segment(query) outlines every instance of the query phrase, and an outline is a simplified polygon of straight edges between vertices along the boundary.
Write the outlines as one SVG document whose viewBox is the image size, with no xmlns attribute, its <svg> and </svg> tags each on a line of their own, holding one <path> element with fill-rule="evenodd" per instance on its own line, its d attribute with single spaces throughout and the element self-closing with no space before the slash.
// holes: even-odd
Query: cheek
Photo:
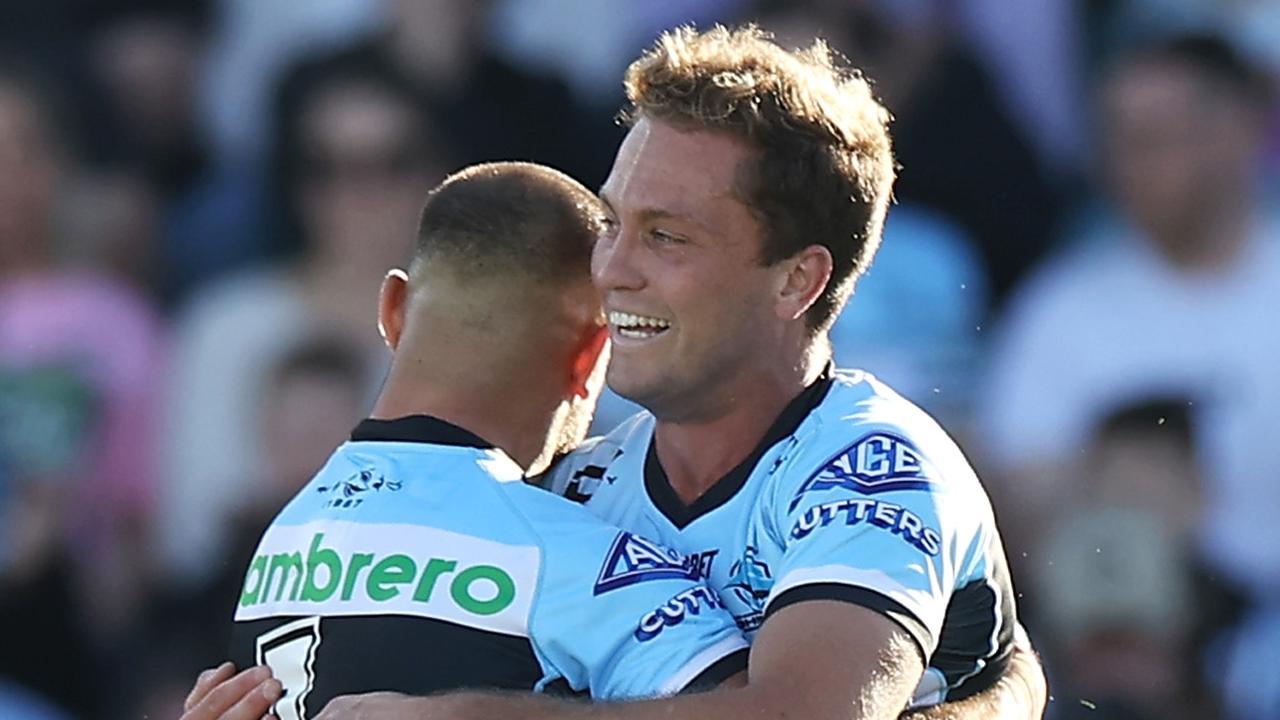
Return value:
<svg viewBox="0 0 1280 720">
<path fill-rule="evenodd" d="M 725 347 L 747 345 L 771 315 L 762 278 L 749 270 L 707 273 L 700 276 L 701 282 L 693 282 L 681 288 L 678 307 L 673 308 L 678 314 L 678 319 L 691 321 L 689 325 L 703 341 Z"/>
</svg>

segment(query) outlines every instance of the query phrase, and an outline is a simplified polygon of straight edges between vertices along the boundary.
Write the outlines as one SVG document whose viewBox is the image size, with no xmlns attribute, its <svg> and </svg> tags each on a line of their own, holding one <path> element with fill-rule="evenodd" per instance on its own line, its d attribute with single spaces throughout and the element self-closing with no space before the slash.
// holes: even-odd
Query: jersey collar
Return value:
<svg viewBox="0 0 1280 720">
<path fill-rule="evenodd" d="M 351 433 L 351 441 L 377 441 L 410 442 L 429 444 L 494 449 L 494 445 L 467 430 L 441 419 L 426 415 L 412 415 L 389 420 L 384 420 L 368 418 L 361 421 Z"/>
<path fill-rule="evenodd" d="M 644 477 L 647 493 L 654 504 L 671 523 L 680 529 L 729 501 L 744 485 L 762 456 L 780 441 L 794 433 L 810 412 L 822 402 L 831 386 L 834 367 L 829 362 L 821 375 L 786 406 L 758 444 L 744 460 L 722 477 L 690 505 L 685 505 L 671 486 L 669 479 L 658 458 L 651 431 L 644 469 Z"/>
</svg>

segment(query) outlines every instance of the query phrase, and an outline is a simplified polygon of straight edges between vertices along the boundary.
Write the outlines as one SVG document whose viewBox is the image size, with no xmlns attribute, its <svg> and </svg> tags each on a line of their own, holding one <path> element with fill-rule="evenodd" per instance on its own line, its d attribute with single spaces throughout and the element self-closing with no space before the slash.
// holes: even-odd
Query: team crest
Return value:
<svg viewBox="0 0 1280 720">
<path fill-rule="evenodd" d="M 888 433 L 878 432 L 865 437 L 834 456 L 819 470 L 805 482 L 790 503 L 789 512 L 794 510 L 804 494 L 841 487 L 865 495 L 891 491 L 926 489 L 933 483 L 933 468 L 908 440 Z"/>
<path fill-rule="evenodd" d="M 316 492 L 331 496 L 325 507 L 349 508 L 361 505 L 366 494 L 371 493 L 400 491 L 402 484 L 399 480 L 389 480 L 374 469 L 363 469 L 350 475 L 343 480 L 326 486 L 317 486 Z"/>
<path fill-rule="evenodd" d="M 763 621 L 763 607 L 774 584 L 774 579 L 769 565 L 758 557 L 758 552 L 755 546 L 749 545 L 745 548 L 743 558 L 734 562 L 730 569 L 730 575 L 725 587 L 734 601 L 730 607 L 731 611 L 742 610 L 742 612 L 733 612 L 734 619 L 741 630 L 748 633 L 758 630 Z"/>
<path fill-rule="evenodd" d="M 593 594 L 597 596 L 610 591 L 649 580 L 664 579 L 684 579 L 697 580 L 699 576 L 699 564 L 695 558 L 687 558 L 678 553 L 627 532 L 621 532 L 611 547 L 594 587 Z"/>
</svg>

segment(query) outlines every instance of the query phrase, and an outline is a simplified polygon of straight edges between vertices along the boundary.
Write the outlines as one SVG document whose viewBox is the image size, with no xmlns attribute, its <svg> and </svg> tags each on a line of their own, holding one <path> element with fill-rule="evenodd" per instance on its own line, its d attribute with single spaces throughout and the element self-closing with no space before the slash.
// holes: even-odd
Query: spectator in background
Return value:
<svg viewBox="0 0 1280 720">
<path fill-rule="evenodd" d="M 53 231 L 55 203 L 64 173 L 71 171 L 67 145 L 56 131 L 62 121 L 36 81 L 9 71 L 0 73 L 0 455 L 11 483 L 7 521 L 0 525 L 0 544 L 10 544 L 10 561 L 0 571 L 0 672 L 83 715 L 98 708 L 92 650 L 107 647 L 132 621 L 146 574 L 144 546 L 156 479 L 151 464 L 155 434 L 152 386 L 162 362 L 162 333 L 152 308 L 131 288 L 89 270 L 67 270 L 60 263 Z"/>
<path fill-rule="evenodd" d="M 316 77 L 325 77 L 333 67 L 360 66 L 400 78 L 432 112 L 452 142 L 452 155 L 459 164 L 499 160 L 529 160 L 552 165 L 590 184 L 602 181 L 621 133 L 609 123 L 609 116 L 587 117 L 561 81 L 509 62 L 488 49 L 488 23 L 492 0 L 388 0 L 389 22 L 381 33 L 334 53 L 320 55 L 301 64 L 285 76 L 278 99 L 282 107 L 290 108 Z"/>
<path fill-rule="evenodd" d="M 762 26 L 785 37 L 823 37 L 875 81 L 875 90 L 893 115 L 894 155 L 901 167 L 894 193 L 899 203 L 925 208 L 949 218 L 977 243 L 994 303 L 999 303 L 1015 283 L 1048 246 L 1056 221 L 1057 197 L 1043 166 L 1003 103 L 984 67 L 951 31 L 940 0 L 903 3 L 886 0 L 806 0 L 802 1 L 760 0 L 758 15 Z"/>
<path fill-rule="evenodd" d="M 263 2 L 259 0 L 211 0 L 215 22 L 211 23 L 208 53 L 203 68 L 199 102 L 204 125 L 220 163 L 259 172 L 260 159 L 271 152 L 272 109 L 277 86 L 284 72 L 303 57 L 329 51 L 374 33 L 386 21 L 385 0 L 307 0 L 303 2 Z"/>
<path fill-rule="evenodd" d="M 88 170 L 84 169 L 68 181 L 60 204 L 57 230 L 62 243 L 62 262 L 69 267 L 85 267 L 109 275 L 143 293 L 154 291 L 166 269 L 159 258 L 160 200 L 138 171 L 121 167 Z"/>
<path fill-rule="evenodd" d="M 1116 50 L 1150 37 L 1155 33 L 1167 34 L 1210 31 L 1224 36 L 1262 69 L 1270 73 L 1272 85 L 1280 89 L 1280 3 L 1269 0 L 1110 0 L 1086 4 L 1086 18 L 1091 26 L 1094 62 L 1114 54 Z M 1280 175 L 1280 103 L 1272 111 L 1268 168 L 1272 175 Z"/>
<path fill-rule="evenodd" d="M 1041 648 L 1055 677 L 1058 717 L 1087 717 L 1088 707 L 1076 708 L 1081 698 L 1109 717 L 1202 719 L 1214 704 L 1200 675 L 1204 651 L 1220 628 L 1216 610 L 1230 602 L 1218 585 L 1204 582 L 1193 546 L 1202 469 L 1195 446 L 1195 402 L 1179 399 L 1144 399 L 1108 414 L 1091 433 L 1086 452 L 1073 458 L 1073 491 L 1023 547 L 1029 558 L 1020 569 L 1033 581 L 1032 610 L 1039 612 Z"/>
<path fill-rule="evenodd" d="M 264 244 L 259 182 L 254 175 L 243 173 L 234 165 L 217 163 L 203 134 L 198 109 L 197 88 L 209 21 L 207 2 L 175 2 L 171 0 L 150 0 L 132 4 L 107 4 L 94 23 L 88 46 L 90 76 L 97 95 L 96 121 L 86 128 L 94 161 L 106 168 L 99 180 L 114 180 L 116 188 L 132 179 L 154 198 L 157 243 L 148 251 L 155 265 L 165 270 L 147 277 L 146 288 L 172 307 L 201 284 L 262 256 Z"/>
<path fill-rule="evenodd" d="M 1280 508 L 1280 486 L 1274 474 L 1280 458 L 1274 430 L 1280 426 L 1280 329 L 1271 316 L 1280 305 L 1280 224 L 1260 194 L 1258 170 L 1268 99 L 1254 69 L 1219 38 L 1186 35 L 1128 52 L 1109 73 L 1101 92 L 1102 163 L 1110 192 L 1125 218 L 1051 263 L 1020 290 L 998 343 L 982 410 L 987 450 L 1009 482 L 995 493 L 1031 524 L 1050 515 L 1079 484 L 1056 473 L 1086 447 L 1087 435 L 1107 410 L 1135 398 L 1167 393 L 1195 397 L 1202 421 L 1205 479 L 1197 525 L 1199 548 L 1214 571 L 1248 589 L 1257 603 L 1280 599 L 1280 533 L 1274 519 Z"/>
<path fill-rule="evenodd" d="M 173 374 L 168 391 L 169 428 L 164 451 L 167 483 L 160 536 L 167 567 L 178 579 L 195 582 L 208 566 L 201 558 L 218 557 L 226 550 L 225 528 L 236 498 L 250 491 L 265 462 L 261 455 L 226 452 L 226 448 L 252 447 L 254 412 L 267 370 L 297 339 L 318 328 L 341 335 L 360 348 L 367 364 L 369 398 L 387 360 L 368 298 L 376 297 L 384 271 L 408 258 L 414 236 L 414 220 L 425 192 L 449 164 L 441 158 L 451 143 L 429 129 L 424 112 L 393 77 L 358 67 L 339 71 L 311 84 L 286 123 L 287 135 L 296 138 L 286 171 L 288 195 L 280 203 L 295 209 L 304 245 L 298 257 L 282 265 L 245 271 L 199 294 L 178 322 Z"/>
<path fill-rule="evenodd" d="M 1036 589 L 1047 606 L 1037 637 L 1053 644 L 1043 650 L 1055 688 L 1056 706 L 1050 714 L 1053 719 L 1105 717 L 1132 720 L 1202 720 L 1207 707 L 1194 691 L 1199 687 L 1195 648 L 1190 644 L 1191 588 L 1186 551 L 1150 513 L 1099 506 L 1078 507 L 1050 530 L 1038 557 L 1042 560 Z"/>
</svg>

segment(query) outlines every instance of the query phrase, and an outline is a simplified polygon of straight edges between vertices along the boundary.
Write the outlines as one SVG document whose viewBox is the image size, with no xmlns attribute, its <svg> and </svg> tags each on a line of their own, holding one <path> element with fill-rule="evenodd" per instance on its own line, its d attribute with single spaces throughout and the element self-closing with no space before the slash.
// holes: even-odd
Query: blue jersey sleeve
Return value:
<svg viewBox="0 0 1280 720">
<path fill-rule="evenodd" d="M 544 547 L 543 567 L 533 608 L 530 627 L 533 644 L 547 674 L 543 686 L 560 679 L 574 691 L 589 691 L 593 698 L 615 700 L 674 694 L 687 688 L 711 686 L 746 667 L 747 644 L 716 593 L 698 580 L 698 567 L 673 551 L 604 523 L 582 507 L 529 486 L 519 502 L 524 514 L 540 532 Z"/>
<path fill-rule="evenodd" d="M 919 645 L 926 664 L 935 651 L 967 543 L 962 540 L 973 524 L 956 504 L 964 493 L 957 493 L 938 466 L 899 430 L 856 427 L 861 436 L 837 450 L 803 452 L 777 485 L 778 492 L 769 500 L 770 534 L 783 553 L 774 571 L 777 580 L 766 599 L 766 616 L 790 604 L 815 599 L 843 600 L 873 609 L 895 620 Z"/>
</svg>

